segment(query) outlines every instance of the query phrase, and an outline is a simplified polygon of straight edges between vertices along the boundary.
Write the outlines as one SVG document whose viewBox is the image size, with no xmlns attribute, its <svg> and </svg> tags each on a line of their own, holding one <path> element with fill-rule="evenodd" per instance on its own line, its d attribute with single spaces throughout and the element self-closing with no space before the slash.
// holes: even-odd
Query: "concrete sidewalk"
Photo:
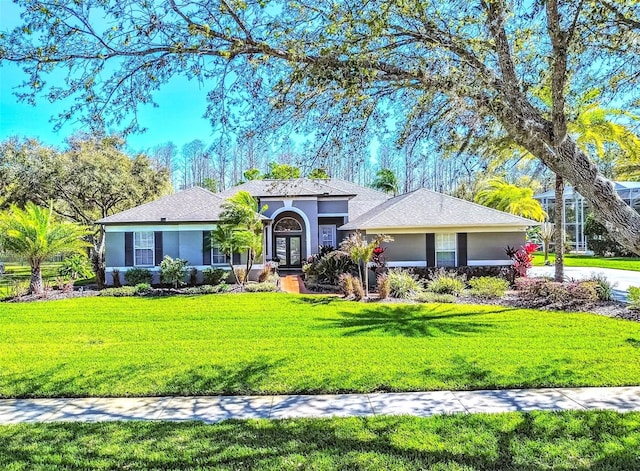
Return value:
<svg viewBox="0 0 640 471">
<path fill-rule="evenodd" d="M 491 413 L 512 411 L 609 409 L 622 412 L 640 411 L 640 387 L 617 387 L 613 388 L 575 388 L 421 392 L 324 395 L 252 396 L 155 397 L 133 398 L 63 398 L 41 399 L 0 399 L 0 425 L 27 422 L 89 422 L 127 420 L 156 420 L 179 421 L 194 420 L 213 423 L 228 419 L 240 419 L 261 418 L 267 419 L 388 415 L 402 415 L 425 416 L 448 413 Z"/>
</svg>

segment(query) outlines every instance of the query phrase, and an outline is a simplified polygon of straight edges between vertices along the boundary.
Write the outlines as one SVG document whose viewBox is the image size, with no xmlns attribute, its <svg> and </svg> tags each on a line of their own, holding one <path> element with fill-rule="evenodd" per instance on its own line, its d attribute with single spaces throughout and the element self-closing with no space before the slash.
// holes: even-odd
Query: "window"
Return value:
<svg viewBox="0 0 640 471">
<path fill-rule="evenodd" d="M 456 234 L 436 234 L 435 239 L 436 266 L 448 267 L 452 267 L 456 266 Z"/>
<path fill-rule="evenodd" d="M 217 245 L 212 245 L 211 252 L 211 263 L 212 265 L 219 264 L 225 264 L 226 262 L 226 256 L 220 249 Z"/>
<path fill-rule="evenodd" d="M 277 222 L 274 227 L 273 232 L 302 232 L 302 227 L 299 221 L 291 217 L 284 217 Z"/>
<path fill-rule="evenodd" d="M 134 232 L 134 266 L 154 266 L 154 232 Z"/>
<path fill-rule="evenodd" d="M 336 225 L 319 225 L 319 246 L 328 246 L 336 248 Z"/>
</svg>

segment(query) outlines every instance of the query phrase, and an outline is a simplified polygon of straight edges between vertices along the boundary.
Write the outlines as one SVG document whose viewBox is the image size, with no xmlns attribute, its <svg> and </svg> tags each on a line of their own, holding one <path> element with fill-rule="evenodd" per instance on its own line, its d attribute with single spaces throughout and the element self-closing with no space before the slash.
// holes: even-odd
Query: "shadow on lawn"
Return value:
<svg viewBox="0 0 640 471">
<path fill-rule="evenodd" d="M 48 424 L 11 427 L 8 433 L 0 433 L 0 463 L 11 463 L 18 469 L 50 465 L 67 469 L 85 469 L 99 463 L 101 467 L 118 468 L 123 464 L 139 469 L 192 469 L 195 462 L 199 467 L 233 469 L 307 469 L 361 469 L 365 462 L 368 468 L 520 470 L 557 469 L 636 469 L 640 453 L 634 438 L 640 433 L 639 422 L 612 412 L 594 412 L 575 411 L 558 414 L 518 413 L 494 415 L 457 415 L 432 418 L 383 417 L 325 420 L 228 421 L 214 426 L 197 423 L 144 422 L 83 424 Z"/>
<path fill-rule="evenodd" d="M 262 394 L 272 372 L 287 363 L 284 359 L 276 360 L 258 358 L 250 361 L 237 363 L 226 366 L 210 365 L 201 365 L 174 373 L 166 373 L 159 377 L 157 365 L 153 366 L 146 364 L 114 366 L 111 370 L 95 370 L 86 375 L 76 367 L 63 364 L 39 373 L 24 373 L 8 375 L 0 381 L 0 396 L 22 398 L 45 397 L 65 397 L 146 395 L 150 396 L 173 395 Z M 145 385 L 139 389 L 127 390 L 127 385 L 136 385 L 137 381 Z"/>
<path fill-rule="evenodd" d="M 459 312 L 459 310 L 438 308 L 437 312 L 420 305 L 379 305 L 357 312 L 337 312 L 341 317 L 337 319 L 320 318 L 319 320 L 328 324 L 326 328 L 350 329 L 342 335 L 349 336 L 360 335 L 380 331 L 393 335 L 400 335 L 410 337 L 431 337 L 443 335 L 461 335 L 479 333 L 494 326 L 489 323 L 473 322 L 464 318 L 474 318 L 489 312 Z"/>
</svg>

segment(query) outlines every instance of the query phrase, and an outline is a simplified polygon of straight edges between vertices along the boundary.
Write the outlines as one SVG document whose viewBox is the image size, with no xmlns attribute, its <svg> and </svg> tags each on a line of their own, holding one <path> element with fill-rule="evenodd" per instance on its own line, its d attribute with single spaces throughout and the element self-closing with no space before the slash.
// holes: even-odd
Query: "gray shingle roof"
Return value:
<svg viewBox="0 0 640 471">
<path fill-rule="evenodd" d="M 165 218 L 167 223 L 176 222 L 207 222 L 218 221 L 222 212 L 221 205 L 225 199 L 201 187 L 194 187 L 182 191 L 107 217 L 96 222 L 101 224 L 161 222 L 161 218 Z"/>
<path fill-rule="evenodd" d="M 539 224 L 538 222 L 493 209 L 474 203 L 425 189 L 420 189 L 409 193 L 389 199 L 339 228 L 343 230 L 413 227 L 454 227 L 477 226 L 526 226 Z"/>
<path fill-rule="evenodd" d="M 343 197 L 348 200 L 349 215 L 351 219 L 355 218 L 388 199 L 389 196 L 381 192 L 343 180 L 333 178 L 329 180 L 300 178 L 288 180 L 253 180 L 218 193 L 222 198 L 226 198 L 240 191 L 246 191 L 256 197 L 292 197 L 301 196 L 332 197 Z"/>
</svg>

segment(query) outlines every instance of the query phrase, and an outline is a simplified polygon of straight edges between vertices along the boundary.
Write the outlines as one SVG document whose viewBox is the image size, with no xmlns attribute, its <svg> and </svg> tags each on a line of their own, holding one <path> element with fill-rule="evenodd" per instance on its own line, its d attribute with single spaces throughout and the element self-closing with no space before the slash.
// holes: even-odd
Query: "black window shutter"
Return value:
<svg viewBox="0 0 640 471">
<path fill-rule="evenodd" d="M 458 261 L 458 266 L 468 266 L 467 251 L 467 233 L 458 233 L 457 236 Z"/>
<path fill-rule="evenodd" d="M 125 266 L 134 266 L 133 241 L 133 232 L 125 232 L 125 248 L 124 246 L 125 254 Z"/>
<path fill-rule="evenodd" d="M 211 254 L 211 231 L 203 231 L 203 265 L 211 265 L 212 261 Z"/>
<path fill-rule="evenodd" d="M 160 265 L 160 264 L 163 259 L 164 254 L 163 253 L 163 234 L 160 230 L 154 233 L 154 242 L 155 254 L 155 258 L 154 262 L 156 266 Z"/>
<path fill-rule="evenodd" d="M 432 267 L 436 265 L 435 248 L 435 233 L 426 233 L 426 261 L 428 267 Z"/>
</svg>

